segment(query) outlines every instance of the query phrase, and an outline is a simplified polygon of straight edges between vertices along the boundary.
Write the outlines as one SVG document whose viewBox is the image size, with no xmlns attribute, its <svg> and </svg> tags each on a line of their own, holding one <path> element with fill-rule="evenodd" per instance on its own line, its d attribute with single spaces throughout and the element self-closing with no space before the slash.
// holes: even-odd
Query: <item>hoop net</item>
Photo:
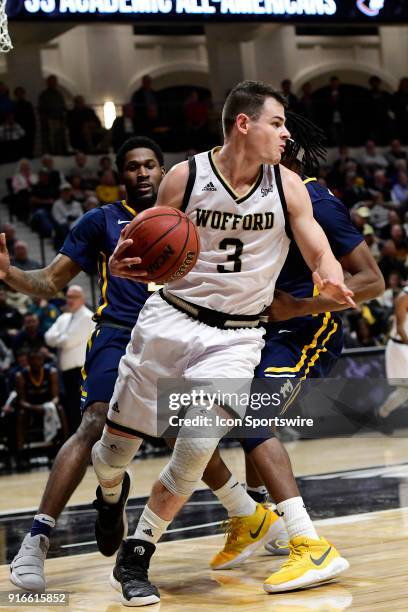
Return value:
<svg viewBox="0 0 408 612">
<path fill-rule="evenodd" d="M 10 51 L 13 47 L 8 31 L 6 10 L 6 4 L 7 0 L 0 0 L 0 52 L 6 53 Z"/>
</svg>

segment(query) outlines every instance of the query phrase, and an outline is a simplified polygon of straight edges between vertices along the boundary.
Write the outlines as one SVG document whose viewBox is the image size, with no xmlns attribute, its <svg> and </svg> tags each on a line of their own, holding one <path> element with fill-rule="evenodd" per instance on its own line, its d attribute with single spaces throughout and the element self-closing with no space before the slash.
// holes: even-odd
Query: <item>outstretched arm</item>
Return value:
<svg viewBox="0 0 408 612">
<path fill-rule="evenodd" d="M 333 300 L 338 303 L 356 307 L 352 298 L 353 293 L 344 283 L 344 277 L 341 265 L 335 258 L 323 230 L 314 218 L 312 206 L 308 192 L 299 176 L 293 172 L 281 166 L 283 186 L 288 209 L 291 230 L 302 254 L 313 274 L 313 281 L 322 295 Z"/>
<path fill-rule="evenodd" d="M 382 274 L 378 267 L 364 240 L 349 253 L 340 258 L 340 262 L 344 271 L 348 272 L 351 276 L 347 280 L 347 285 L 354 293 L 354 301 L 358 304 L 376 298 L 384 292 L 385 285 Z M 273 302 L 267 311 L 270 321 L 283 321 L 298 316 L 304 316 L 332 311 L 340 311 L 349 308 L 349 304 L 341 304 L 331 299 L 321 295 L 315 297 L 297 298 L 285 292 L 276 290 Z"/>
<path fill-rule="evenodd" d="M 67 285 L 81 270 L 80 266 L 65 255 L 58 254 L 52 262 L 46 267 L 41 269 L 30 271 L 24 271 L 11 265 L 9 255 L 6 244 L 6 239 L 4 234 L 0 234 L 0 279 L 15 290 L 25 294 L 40 297 L 49 298 L 53 296 L 61 289 Z"/>
</svg>

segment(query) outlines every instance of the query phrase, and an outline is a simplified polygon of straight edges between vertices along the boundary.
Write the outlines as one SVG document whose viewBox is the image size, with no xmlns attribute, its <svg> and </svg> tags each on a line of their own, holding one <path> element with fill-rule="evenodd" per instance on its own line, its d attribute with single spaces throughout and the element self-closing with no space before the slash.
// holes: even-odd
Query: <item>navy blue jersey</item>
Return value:
<svg viewBox="0 0 408 612">
<path fill-rule="evenodd" d="M 26 400 L 29 403 L 35 405 L 40 405 L 53 399 L 51 384 L 51 374 L 57 371 L 55 367 L 45 364 L 42 368 L 40 373 L 37 379 L 33 377 L 30 367 L 24 368 L 21 372 L 25 382 Z"/>
<path fill-rule="evenodd" d="M 321 186 L 316 179 L 311 178 L 304 181 L 313 205 L 313 215 L 322 228 L 327 237 L 334 255 L 338 259 L 349 253 L 365 239 L 352 223 L 347 208 L 325 187 Z M 304 260 L 296 243 L 292 240 L 287 258 L 276 283 L 276 288 L 299 298 L 314 296 L 314 287 L 311 271 Z"/>
<path fill-rule="evenodd" d="M 149 295 L 148 285 L 113 276 L 109 272 L 108 261 L 119 239 L 121 230 L 133 219 L 136 213 L 127 203 L 118 201 L 90 211 L 86 213 L 69 233 L 60 251 L 76 263 L 86 272 L 90 274 L 98 273 L 100 292 L 98 307 L 94 316 L 95 321 L 111 321 L 130 326 L 134 325 L 140 311 Z"/>
</svg>

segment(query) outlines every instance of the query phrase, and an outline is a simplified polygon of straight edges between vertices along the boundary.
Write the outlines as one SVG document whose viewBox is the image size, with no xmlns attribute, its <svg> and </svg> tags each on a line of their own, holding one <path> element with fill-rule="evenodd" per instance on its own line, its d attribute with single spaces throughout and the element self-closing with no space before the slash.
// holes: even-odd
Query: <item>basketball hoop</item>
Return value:
<svg viewBox="0 0 408 612">
<path fill-rule="evenodd" d="M 6 53 L 10 51 L 13 47 L 8 31 L 7 23 L 6 4 L 7 0 L 0 0 L 0 52 Z"/>
</svg>

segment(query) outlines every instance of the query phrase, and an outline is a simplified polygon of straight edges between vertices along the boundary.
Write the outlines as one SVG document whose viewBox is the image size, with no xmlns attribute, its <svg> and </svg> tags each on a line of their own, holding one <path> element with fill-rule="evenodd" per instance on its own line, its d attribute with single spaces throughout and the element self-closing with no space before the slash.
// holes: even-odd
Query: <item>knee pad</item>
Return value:
<svg viewBox="0 0 408 612">
<path fill-rule="evenodd" d="M 162 471 L 159 478 L 162 484 L 174 495 L 187 497 L 191 495 L 202 477 L 206 467 L 221 438 L 228 432 L 230 428 L 226 426 L 213 426 L 207 431 L 212 437 L 203 438 L 203 428 L 183 425 L 181 428 L 175 444 L 172 456 L 169 462 Z M 188 411 L 187 417 L 192 418 L 202 413 L 199 408 Z"/>
<path fill-rule="evenodd" d="M 92 453 L 92 462 L 97 476 L 102 480 L 111 480 L 120 474 L 131 462 L 137 452 L 143 441 L 141 438 L 129 438 L 111 433 L 105 427 L 101 439 L 93 446 Z"/>
</svg>

